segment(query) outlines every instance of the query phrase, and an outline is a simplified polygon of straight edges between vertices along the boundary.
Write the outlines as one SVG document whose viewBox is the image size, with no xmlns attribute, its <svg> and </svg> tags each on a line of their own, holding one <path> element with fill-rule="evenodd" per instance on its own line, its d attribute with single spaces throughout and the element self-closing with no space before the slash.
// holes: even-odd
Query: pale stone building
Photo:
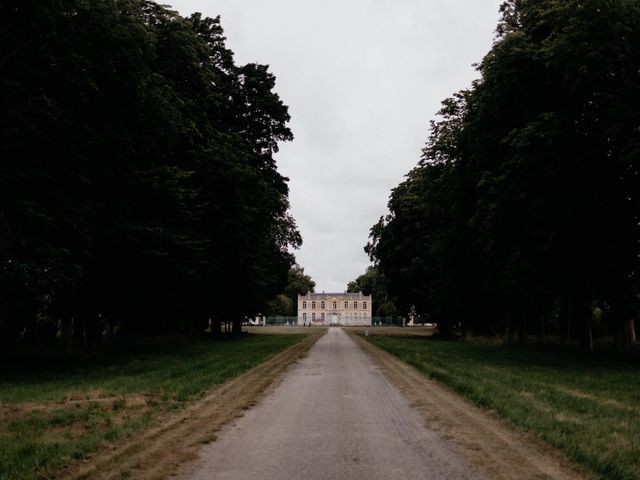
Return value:
<svg viewBox="0 0 640 480">
<path fill-rule="evenodd" d="M 306 295 L 298 295 L 298 324 L 327 325 L 371 325 L 372 299 L 370 295 L 366 296 L 361 293 L 309 293 Z"/>
</svg>

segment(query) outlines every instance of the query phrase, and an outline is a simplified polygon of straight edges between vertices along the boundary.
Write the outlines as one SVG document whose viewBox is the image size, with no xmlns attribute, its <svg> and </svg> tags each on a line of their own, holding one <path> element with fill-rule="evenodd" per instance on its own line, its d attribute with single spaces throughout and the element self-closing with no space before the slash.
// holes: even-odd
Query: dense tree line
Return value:
<svg viewBox="0 0 640 480">
<path fill-rule="evenodd" d="M 392 192 L 389 202 L 390 213 L 373 226 L 366 250 L 386 279 L 403 312 L 415 305 L 419 312 L 429 312 L 446 336 L 458 328 L 483 333 L 518 332 L 522 343 L 529 333 L 537 332 L 541 341 L 549 330 L 559 334 L 564 344 L 577 336 L 586 352 L 593 348 L 593 328 L 615 335 L 620 353 L 628 351 L 637 310 L 640 243 L 640 3 L 634 0 L 508 0 L 503 5 L 494 46 L 477 67 L 481 77 L 471 87 L 444 101 L 439 120 L 431 123 L 430 136 L 419 163 Z"/>
<path fill-rule="evenodd" d="M 347 293 L 360 293 L 372 296 L 372 306 L 373 316 L 385 317 L 398 315 L 398 311 L 394 303 L 394 299 L 389 292 L 389 288 L 385 277 L 376 266 L 369 266 L 364 273 L 352 281 L 348 282 L 347 289 Z"/>
<path fill-rule="evenodd" d="M 314 292 L 316 284 L 310 275 L 304 274 L 304 268 L 296 264 L 290 269 L 288 273 L 286 286 L 282 292 L 268 302 L 264 313 L 268 316 L 274 316 L 297 317 L 298 311 L 298 295 L 305 295 L 310 292 Z"/>
<path fill-rule="evenodd" d="M 273 157 L 280 141 L 292 140 L 287 108 L 274 91 L 275 78 L 264 64 L 235 65 L 232 51 L 227 48 L 219 20 L 195 14 L 187 18 L 147 0 L 11 0 L 0 3 L 0 206 L 0 341 L 7 345 L 22 343 L 40 344 L 56 338 L 93 349 L 107 333 L 131 337 L 204 330 L 210 318 L 217 333 L 221 320 L 232 321 L 236 332 L 243 317 L 262 311 L 267 300 L 283 289 L 293 260 L 288 248 L 300 246 L 301 238 L 288 211 L 288 181 L 277 170 Z"/>
</svg>

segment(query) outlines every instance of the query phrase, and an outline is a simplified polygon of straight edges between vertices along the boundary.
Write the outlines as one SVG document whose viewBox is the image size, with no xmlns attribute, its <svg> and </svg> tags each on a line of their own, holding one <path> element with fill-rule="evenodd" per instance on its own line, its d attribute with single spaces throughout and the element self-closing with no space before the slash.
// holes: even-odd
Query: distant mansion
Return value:
<svg viewBox="0 0 640 480">
<path fill-rule="evenodd" d="M 298 324 L 329 325 L 371 325 L 372 298 L 361 293 L 308 293 L 306 296 L 298 295 Z"/>
</svg>

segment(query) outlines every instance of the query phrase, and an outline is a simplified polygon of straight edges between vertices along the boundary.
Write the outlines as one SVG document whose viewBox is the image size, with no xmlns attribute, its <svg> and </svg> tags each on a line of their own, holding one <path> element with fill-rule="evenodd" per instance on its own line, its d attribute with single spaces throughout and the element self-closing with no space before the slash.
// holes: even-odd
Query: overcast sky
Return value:
<svg viewBox="0 0 640 480">
<path fill-rule="evenodd" d="M 185 16 L 197 11 L 211 17 L 220 15 L 229 48 L 234 51 L 237 64 L 256 62 L 269 65 L 277 80 L 275 89 L 290 110 L 294 141 L 282 145 L 277 160 L 281 173 L 289 178 L 291 210 L 303 237 L 303 246 L 296 254 L 298 262 L 316 282 L 316 291 L 340 292 L 371 263 L 362 249 L 367 242 L 370 228 L 385 213 L 390 191 L 418 161 L 428 133 L 428 125 L 439 109 L 441 100 L 466 87 L 478 76 L 471 65 L 481 59 L 491 47 L 498 18 L 499 0 L 168 0 L 173 8 Z"/>
</svg>

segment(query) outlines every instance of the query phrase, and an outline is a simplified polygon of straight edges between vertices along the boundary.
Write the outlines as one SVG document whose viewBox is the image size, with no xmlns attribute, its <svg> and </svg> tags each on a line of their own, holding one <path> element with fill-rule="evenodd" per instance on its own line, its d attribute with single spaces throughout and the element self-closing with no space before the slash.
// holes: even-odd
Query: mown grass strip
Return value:
<svg viewBox="0 0 640 480">
<path fill-rule="evenodd" d="M 422 338 L 370 335 L 368 340 L 478 404 L 494 410 L 517 426 L 531 432 L 549 444 L 562 450 L 570 458 L 588 467 L 602 478 L 621 480 L 640 479 L 640 370 L 640 366 L 610 359 L 586 357 L 578 354 L 545 351 L 472 342 L 448 342 Z"/>
<path fill-rule="evenodd" d="M 113 441 L 150 425 L 159 413 L 183 407 L 190 399 L 198 398 L 211 388 L 239 375 L 286 348 L 303 339 L 306 335 L 245 335 L 240 338 L 176 345 L 157 345 L 142 352 L 107 356 L 90 359 L 71 359 L 41 358 L 39 363 L 29 359 L 4 359 L 0 374 L 0 480 L 30 479 L 48 477 L 75 460 L 83 459 L 106 441 Z"/>
</svg>

